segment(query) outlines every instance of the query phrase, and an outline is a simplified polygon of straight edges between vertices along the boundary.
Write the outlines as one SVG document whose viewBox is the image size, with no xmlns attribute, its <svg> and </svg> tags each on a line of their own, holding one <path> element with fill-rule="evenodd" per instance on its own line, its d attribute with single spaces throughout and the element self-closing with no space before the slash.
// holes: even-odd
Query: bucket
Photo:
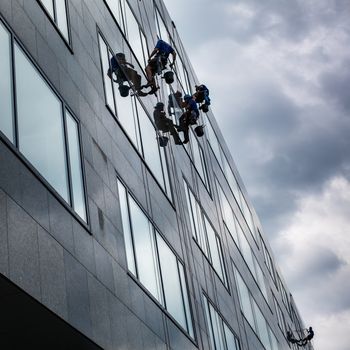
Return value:
<svg viewBox="0 0 350 350">
<path fill-rule="evenodd" d="M 127 97 L 129 94 L 130 87 L 126 85 L 119 85 L 119 87 L 118 87 L 121 97 Z"/>
<path fill-rule="evenodd" d="M 204 126 L 202 125 L 198 125 L 200 126 L 197 126 L 194 130 L 196 134 L 198 137 L 202 137 L 204 134 Z"/>
<path fill-rule="evenodd" d="M 164 78 L 167 84 L 172 84 L 174 81 L 174 73 L 171 71 L 166 72 L 164 74 Z"/>
<path fill-rule="evenodd" d="M 159 143 L 160 147 L 166 147 L 169 140 L 169 138 L 165 136 L 159 136 Z"/>
</svg>

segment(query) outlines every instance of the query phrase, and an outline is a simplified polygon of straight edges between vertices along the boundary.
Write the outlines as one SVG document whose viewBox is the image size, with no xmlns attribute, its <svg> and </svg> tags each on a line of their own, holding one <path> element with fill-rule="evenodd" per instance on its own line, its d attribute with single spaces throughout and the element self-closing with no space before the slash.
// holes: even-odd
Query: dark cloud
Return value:
<svg viewBox="0 0 350 350">
<path fill-rule="evenodd" d="M 212 108 L 263 226 L 264 232 L 272 238 L 272 246 L 282 239 L 281 247 L 276 245 L 277 259 L 284 267 L 287 283 L 295 293 L 296 298 L 310 319 L 324 320 L 323 330 L 327 331 L 324 325 L 328 317 L 335 321 L 341 312 L 345 324 L 349 324 L 350 304 L 350 272 L 349 261 L 340 253 L 345 242 L 348 215 L 343 214 L 342 228 L 335 237 L 327 235 L 327 231 L 335 230 L 339 224 L 337 215 L 348 208 L 348 203 L 335 198 L 327 208 L 319 208 L 299 227 L 297 221 L 300 213 L 309 209 L 301 205 L 303 198 L 317 198 L 332 178 L 350 179 L 350 2 L 346 0 L 317 1 L 313 0 L 215 0 L 180 0 L 176 1 L 165 0 L 189 55 L 200 78 L 208 84 L 212 95 Z M 333 196 L 349 196 L 349 192 L 336 191 L 331 186 L 319 200 L 321 204 Z M 289 232 L 289 237 L 298 236 L 298 240 L 289 244 L 283 241 L 285 231 Z M 344 350 L 343 342 L 337 341 L 331 349 Z M 337 219 L 325 221 L 322 227 L 317 227 L 317 220 L 322 222 L 329 216 Z M 313 240 L 303 240 L 312 231 Z M 328 240 L 321 246 L 317 244 L 326 236 Z M 339 336 L 346 338 L 344 326 Z M 330 329 L 327 334 L 332 334 L 335 330 Z M 297 228 L 290 233 L 289 227 Z"/>
</svg>

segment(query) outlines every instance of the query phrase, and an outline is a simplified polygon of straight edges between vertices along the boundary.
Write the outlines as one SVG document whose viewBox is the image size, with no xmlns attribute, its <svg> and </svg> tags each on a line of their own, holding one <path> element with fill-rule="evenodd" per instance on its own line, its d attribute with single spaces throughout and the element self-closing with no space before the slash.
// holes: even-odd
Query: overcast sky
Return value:
<svg viewBox="0 0 350 350">
<path fill-rule="evenodd" d="M 212 108 L 270 242 L 280 267 L 307 326 L 312 325 L 316 332 L 314 344 L 316 350 L 349 350 L 350 346 L 350 101 L 350 0 L 164 0 L 182 38 L 186 50 L 200 80 L 209 87 L 212 99 Z"/>
</svg>

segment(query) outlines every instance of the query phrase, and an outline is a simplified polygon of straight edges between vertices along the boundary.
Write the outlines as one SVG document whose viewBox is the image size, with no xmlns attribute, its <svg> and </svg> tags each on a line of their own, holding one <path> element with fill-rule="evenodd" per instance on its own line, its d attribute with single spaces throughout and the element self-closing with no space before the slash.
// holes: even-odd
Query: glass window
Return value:
<svg viewBox="0 0 350 350">
<path fill-rule="evenodd" d="M 256 257 L 253 255 L 255 263 L 256 273 L 256 280 L 265 299 L 268 300 L 267 290 L 266 287 L 264 275 Z"/>
<path fill-rule="evenodd" d="M 0 106 L 1 110 L 0 125 L 0 129 L 8 138 L 10 140 L 14 143 L 13 111 L 12 81 L 11 72 L 11 59 L 10 42 L 11 38 L 8 32 L 0 22 L 0 88 Z"/>
<path fill-rule="evenodd" d="M 270 327 L 268 329 L 270 337 L 271 343 L 271 349 L 274 350 L 279 350 L 279 344 L 275 336 Z"/>
<path fill-rule="evenodd" d="M 169 42 L 169 37 L 168 32 L 165 25 L 163 20 L 157 8 L 155 8 L 155 17 L 157 33 L 158 39 L 161 39 L 167 42 Z"/>
<path fill-rule="evenodd" d="M 216 310 L 214 308 L 207 298 L 204 295 L 203 299 L 204 303 L 204 308 L 205 312 L 209 331 L 209 336 L 212 350 L 239 350 L 239 342 L 237 337 L 235 336 L 226 323 Z"/>
<path fill-rule="evenodd" d="M 218 182 L 217 181 L 218 186 L 217 187 L 219 192 L 219 196 L 221 205 L 221 209 L 223 218 L 223 220 L 227 228 L 233 239 L 238 247 L 240 247 L 240 244 L 238 235 L 235 220 L 236 222 L 235 216 L 227 198 Z"/>
<path fill-rule="evenodd" d="M 282 311 L 275 297 L 274 296 L 274 301 L 276 312 L 278 323 L 281 330 L 284 336 L 286 335 L 286 330 L 285 319 Z"/>
<path fill-rule="evenodd" d="M 109 71 L 110 67 L 110 56 L 109 51 L 103 39 L 99 36 L 100 52 L 101 57 L 102 71 L 104 83 L 104 87 L 106 102 L 114 114 L 115 114 L 114 96 L 113 92 L 112 81 L 108 76 L 107 73 Z"/>
<path fill-rule="evenodd" d="M 218 274 L 226 286 L 227 284 L 223 256 L 221 244 L 220 239 L 216 234 L 212 226 L 209 222 L 205 215 L 204 216 L 204 220 L 206 231 L 208 237 L 208 241 L 210 249 L 211 260 L 214 268 Z"/>
<path fill-rule="evenodd" d="M 145 58 L 148 58 L 147 43 L 144 33 L 140 29 L 139 25 L 129 5 L 126 1 L 125 8 L 125 15 L 126 33 L 125 33 L 129 43 L 132 48 L 135 55 L 141 65 L 141 66 L 145 66 L 146 62 Z"/>
<path fill-rule="evenodd" d="M 128 193 L 124 186 L 118 179 L 118 189 L 123 228 L 127 259 L 127 264 L 128 268 L 184 329 L 188 332 L 191 337 L 194 337 L 191 315 L 189 298 L 187 290 L 187 285 L 183 266 L 170 248 L 161 236 L 155 229 L 144 213 L 134 200 Z"/>
<path fill-rule="evenodd" d="M 189 134 L 190 136 L 190 143 L 192 147 L 193 161 L 196 168 L 202 180 L 206 186 L 208 189 L 209 187 L 209 182 L 207 170 L 204 156 L 203 151 L 196 136 L 194 135 L 192 129 Z"/>
<path fill-rule="evenodd" d="M 54 21 L 66 40 L 69 41 L 68 20 L 67 9 L 66 4 L 66 0 L 40 0 L 44 6 L 51 17 Z"/>
<path fill-rule="evenodd" d="M 129 197 L 130 214 L 134 241 L 135 257 L 136 257 L 137 265 L 138 277 L 142 284 L 155 296 L 158 301 L 162 302 L 160 288 L 160 284 L 158 267 L 156 254 L 155 250 L 153 229 L 146 216 L 132 198 Z"/>
<path fill-rule="evenodd" d="M 106 0 L 107 4 L 111 11 L 115 19 L 118 23 L 120 27 L 124 32 L 124 26 L 123 22 L 122 13 L 121 9 L 120 0 Z"/>
<path fill-rule="evenodd" d="M 80 146 L 78 129 L 78 125 L 77 123 L 70 113 L 66 109 L 66 116 L 67 134 L 69 154 L 70 167 L 72 188 L 72 193 L 73 207 L 76 213 L 86 222 L 86 206 L 85 202 L 84 189 L 82 169 L 82 165 L 80 153 Z"/>
<path fill-rule="evenodd" d="M 259 337 L 262 343 L 266 349 L 270 349 L 271 348 L 270 343 L 268 331 L 268 327 L 265 319 L 255 301 L 253 301 L 254 308 L 257 326 Z"/>
<path fill-rule="evenodd" d="M 222 281 L 227 287 L 227 280 L 225 271 L 223 254 L 220 239 L 213 228 L 206 216 L 202 211 L 199 204 L 185 180 L 184 180 L 187 203 L 193 237 L 195 238 L 202 250 L 209 260 Z"/>
<path fill-rule="evenodd" d="M 187 289 L 187 283 L 185 278 L 185 274 L 183 265 L 178 261 L 178 265 L 180 276 L 181 285 L 183 298 L 185 307 L 186 318 L 187 322 L 187 329 L 191 337 L 194 338 L 194 333 L 192 321 L 190 306 L 189 297 Z"/>
<path fill-rule="evenodd" d="M 219 142 L 213 129 L 209 119 L 207 115 L 206 114 L 202 114 L 206 120 L 205 126 L 206 124 L 207 137 L 209 144 L 221 168 L 223 168 L 221 155 L 220 146 Z"/>
<path fill-rule="evenodd" d="M 68 178 L 67 170 L 62 112 L 62 103 L 42 78 L 17 45 L 15 45 L 16 88 L 17 96 L 17 110 L 19 142 L 19 149 L 26 157 L 38 170 L 64 199 L 69 203 Z"/>
<path fill-rule="evenodd" d="M 137 105 L 137 109 L 139 118 L 140 130 L 142 130 L 142 140 L 143 152 L 144 158 L 151 169 L 156 178 L 162 186 L 164 190 L 166 190 L 165 185 L 163 179 L 162 164 L 161 160 L 160 151 L 157 140 L 157 134 L 155 128 L 153 124 L 146 113 L 144 109 L 138 101 Z"/>
<path fill-rule="evenodd" d="M 165 151 L 159 147 L 156 130 L 152 122 L 148 116 L 142 105 L 136 97 L 131 94 L 125 97 L 121 96 L 118 89 L 119 85 L 114 78 L 113 82 L 107 74 L 113 54 L 113 53 L 99 33 L 101 61 L 101 67 L 103 74 L 104 85 L 106 104 L 117 118 L 123 129 L 146 162 L 155 177 L 170 199 L 171 197 L 171 191 Z M 130 85 L 127 81 L 125 83 Z"/>
<path fill-rule="evenodd" d="M 186 323 L 186 315 L 182 297 L 182 292 L 177 260 L 175 255 L 161 237 L 157 233 L 157 241 L 163 286 L 164 293 L 165 299 L 165 304 L 166 308 L 169 312 L 182 326 L 185 330 L 187 328 Z"/>
<path fill-rule="evenodd" d="M 182 59 L 178 53 L 175 63 L 176 69 L 176 73 L 181 83 L 183 88 L 186 93 L 191 93 L 191 90 L 189 85 L 187 72 L 184 66 Z"/>
<path fill-rule="evenodd" d="M 244 281 L 236 268 L 235 270 L 235 274 L 237 285 L 239 298 L 241 309 L 245 317 L 253 329 L 256 330 L 255 325 L 253 311 L 250 298 L 250 294 L 248 289 Z"/>
<path fill-rule="evenodd" d="M 205 235 L 203 223 L 201 211 L 199 205 L 192 192 L 187 185 L 188 184 L 184 181 L 187 199 L 188 207 L 192 231 L 194 237 L 202 249 L 206 256 L 208 256 L 207 240 Z"/>
<path fill-rule="evenodd" d="M 239 350 L 239 346 L 237 338 L 234 335 L 224 322 L 224 330 L 226 341 L 227 349 L 232 350 Z"/>
<path fill-rule="evenodd" d="M 125 245 L 128 269 L 136 276 L 136 270 L 134 253 L 133 246 L 131 230 L 129 218 L 128 203 L 128 199 L 127 192 L 125 188 L 118 179 L 118 185 L 119 201 L 121 213 L 122 221 L 124 236 Z"/>
</svg>

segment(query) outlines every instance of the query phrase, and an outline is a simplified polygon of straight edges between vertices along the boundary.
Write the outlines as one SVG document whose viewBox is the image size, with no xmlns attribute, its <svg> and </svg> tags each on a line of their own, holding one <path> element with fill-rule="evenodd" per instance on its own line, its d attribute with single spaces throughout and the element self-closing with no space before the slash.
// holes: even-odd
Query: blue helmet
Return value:
<svg viewBox="0 0 350 350">
<path fill-rule="evenodd" d="M 187 93 L 184 97 L 184 100 L 187 101 L 193 98 L 192 97 L 192 96 L 188 94 Z"/>
</svg>

